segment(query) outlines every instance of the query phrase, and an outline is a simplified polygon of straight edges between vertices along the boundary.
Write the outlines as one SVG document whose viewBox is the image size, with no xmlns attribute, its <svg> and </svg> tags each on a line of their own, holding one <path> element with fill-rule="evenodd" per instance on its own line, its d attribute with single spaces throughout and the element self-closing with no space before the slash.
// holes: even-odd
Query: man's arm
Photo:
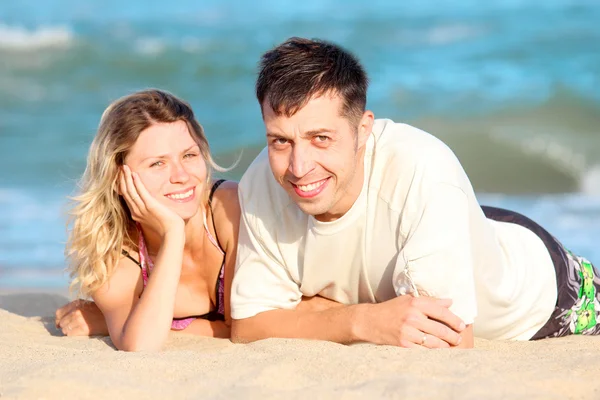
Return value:
<svg viewBox="0 0 600 400">
<path fill-rule="evenodd" d="M 243 181 L 240 185 L 240 203 L 242 210 L 240 223 L 236 269 L 231 290 L 232 340 L 236 342 L 247 342 L 273 337 L 299 338 L 329 340 L 341 343 L 350 343 L 359 341 L 406 346 L 422 344 L 424 331 L 429 335 L 426 341 L 427 347 L 445 347 L 458 344 L 461 339 L 458 333 L 464 329 L 462 321 L 450 312 L 451 301 L 424 297 L 401 296 L 380 304 L 366 304 L 306 310 L 301 303 L 302 295 L 297 279 L 285 266 L 279 250 L 280 245 L 274 233 L 262 225 L 269 223 L 269 214 L 257 213 L 256 207 L 265 207 L 264 213 L 272 212 L 272 208 L 261 203 L 250 211 L 243 210 L 250 200 L 244 199 Z M 261 185 L 247 185 L 249 191 Z"/>
<path fill-rule="evenodd" d="M 446 347 L 459 345 L 462 339 L 459 333 L 465 329 L 461 320 L 449 311 L 451 301 L 426 297 L 413 297 L 407 294 L 379 304 L 362 304 L 347 306 L 341 305 L 322 310 L 270 310 L 245 319 L 233 320 L 232 327 L 232 342 L 249 342 L 272 337 L 289 338 L 299 338 L 323 340 L 346 344 L 357 342 L 363 342 L 410 347 L 422 344 L 423 332 L 428 335 L 425 343 L 427 347 Z"/>
<path fill-rule="evenodd" d="M 430 187 L 425 199 L 419 203 L 421 207 L 414 224 L 410 226 L 410 234 L 405 243 L 398 244 L 401 249 L 393 275 L 393 283 L 397 294 L 412 293 L 418 296 L 433 296 L 453 299 L 451 311 L 463 319 L 469 328 L 462 332 L 461 347 L 473 347 L 473 330 L 472 325 L 477 314 L 477 308 L 474 279 L 472 246 L 473 234 L 470 227 L 469 201 L 467 196 L 461 188 L 448 183 L 439 183 Z"/>
</svg>

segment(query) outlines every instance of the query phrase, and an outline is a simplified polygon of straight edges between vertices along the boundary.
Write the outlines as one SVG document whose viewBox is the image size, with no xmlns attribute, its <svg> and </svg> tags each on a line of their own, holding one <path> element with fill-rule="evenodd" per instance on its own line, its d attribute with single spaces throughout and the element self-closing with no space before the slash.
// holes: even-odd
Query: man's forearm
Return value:
<svg viewBox="0 0 600 400">
<path fill-rule="evenodd" d="M 318 311 L 313 311 L 309 309 L 291 310 L 273 310 L 264 312 L 249 318 L 232 321 L 232 341 L 240 343 L 250 342 L 267 338 L 298 338 L 323 340 L 346 344 L 361 341 L 360 332 L 361 321 L 365 312 L 366 303 L 349 306 L 341 305 Z"/>
</svg>

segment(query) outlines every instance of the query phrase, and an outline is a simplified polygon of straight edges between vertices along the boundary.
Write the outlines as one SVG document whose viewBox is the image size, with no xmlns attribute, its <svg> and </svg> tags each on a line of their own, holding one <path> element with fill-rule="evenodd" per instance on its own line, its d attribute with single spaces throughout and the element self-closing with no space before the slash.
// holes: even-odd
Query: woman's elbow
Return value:
<svg viewBox="0 0 600 400">
<path fill-rule="evenodd" d="M 119 340 L 113 340 L 113 343 L 118 350 L 128 352 L 153 352 L 160 351 L 162 347 L 162 344 L 155 343 L 151 343 L 140 338 L 123 338 Z"/>
</svg>

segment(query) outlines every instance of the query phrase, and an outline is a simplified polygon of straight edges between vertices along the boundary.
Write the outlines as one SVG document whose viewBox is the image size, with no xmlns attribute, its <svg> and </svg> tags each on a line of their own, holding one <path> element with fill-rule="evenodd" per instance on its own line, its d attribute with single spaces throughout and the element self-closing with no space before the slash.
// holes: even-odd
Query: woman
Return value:
<svg viewBox="0 0 600 400">
<path fill-rule="evenodd" d="M 211 170 L 220 170 L 211 157 L 207 140 L 189 105 L 171 94 L 157 90 L 145 90 L 122 98 L 111 104 L 103 114 L 97 134 L 90 148 L 87 164 L 71 214 L 72 226 L 66 250 L 74 285 L 78 286 L 82 295 L 92 297 L 94 302 L 75 301 L 57 311 L 57 325 L 66 335 L 109 334 L 117 349 L 132 351 L 160 349 L 171 329 L 214 337 L 229 337 L 229 303 L 228 298 L 235 261 L 239 215 L 236 182 L 211 181 Z"/>
</svg>

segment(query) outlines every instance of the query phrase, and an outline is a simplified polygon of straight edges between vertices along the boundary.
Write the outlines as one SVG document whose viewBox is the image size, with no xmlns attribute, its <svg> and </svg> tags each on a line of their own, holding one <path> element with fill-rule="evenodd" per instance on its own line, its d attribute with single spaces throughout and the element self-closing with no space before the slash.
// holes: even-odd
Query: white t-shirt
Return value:
<svg viewBox="0 0 600 400">
<path fill-rule="evenodd" d="M 451 150 L 435 137 L 413 127 L 388 120 L 376 120 L 365 150 L 364 166 L 365 178 L 361 193 L 350 210 L 338 220 L 325 223 L 303 213 L 274 178 L 269 166 L 267 150 L 263 150 L 244 175 L 238 188 L 242 212 L 236 269 L 231 296 L 232 319 L 244 319 L 272 309 L 294 309 L 303 296 L 319 295 L 345 304 L 382 302 L 407 292 L 453 299 L 451 310 L 467 324 L 474 324 L 475 336 L 490 339 L 529 339 L 548 321 L 556 303 L 557 294 L 555 273 L 551 258 L 542 241 L 531 231 L 518 225 L 488 220 L 483 213 L 464 170 Z"/>
</svg>

